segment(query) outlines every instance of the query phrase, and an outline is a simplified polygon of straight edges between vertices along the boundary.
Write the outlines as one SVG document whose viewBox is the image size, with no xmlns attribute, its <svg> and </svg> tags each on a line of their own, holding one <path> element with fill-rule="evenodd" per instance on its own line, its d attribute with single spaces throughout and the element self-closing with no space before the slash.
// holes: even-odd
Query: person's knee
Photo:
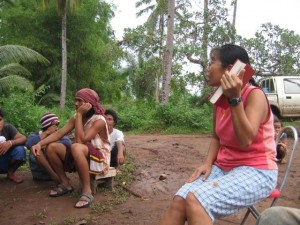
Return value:
<svg viewBox="0 0 300 225">
<path fill-rule="evenodd" d="M 12 159 L 15 160 L 20 160 L 22 161 L 26 159 L 26 150 L 24 146 L 15 146 L 12 150 Z"/>
<path fill-rule="evenodd" d="M 45 152 L 46 157 L 50 159 L 53 158 L 54 155 L 58 155 L 57 154 L 53 145 L 51 144 L 50 144 L 46 147 Z"/>
<path fill-rule="evenodd" d="M 189 192 L 186 198 L 186 206 L 187 208 L 191 208 L 192 209 L 196 207 L 194 206 L 198 206 L 200 205 L 199 202 L 193 193 L 190 192 L 190 194 Z"/>
<path fill-rule="evenodd" d="M 55 153 L 60 151 L 64 151 L 66 147 L 61 143 L 57 142 L 53 142 L 53 143 L 48 144 L 46 148 L 46 152 L 48 153 L 48 151 L 51 155 L 51 153 Z"/>
<path fill-rule="evenodd" d="M 171 203 L 170 208 L 169 206 L 169 210 L 173 211 L 174 212 L 180 212 L 185 213 L 186 201 L 186 200 L 179 196 L 175 196 Z"/>
<path fill-rule="evenodd" d="M 86 146 L 82 144 L 74 143 L 76 144 L 72 144 L 71 149 L 71 153 L 74 159 L 78 157 L 80 157 L 84 156 L 88 153 L 88 149 L 87 146 Z"/>
</svg>

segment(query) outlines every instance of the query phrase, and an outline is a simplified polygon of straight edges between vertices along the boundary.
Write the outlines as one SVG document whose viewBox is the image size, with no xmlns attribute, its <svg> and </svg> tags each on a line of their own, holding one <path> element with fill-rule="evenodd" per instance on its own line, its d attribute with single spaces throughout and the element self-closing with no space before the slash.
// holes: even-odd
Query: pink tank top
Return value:
<svg viewBox="0 0 300 225">
<path fill-rule="evenodd" d="M 220 141 L 220 146 L 215 164 L 223 170 L 228 171 L 236 167 L 243 166 L 249 166 L 260 169 L 277 169 L 276 158 L 276 149 L 275 145 L 274 136 L 273 115 L 269 106 L 268 116 L 265 122 L 260 124 L 257 134 L 251 145 L 246 148 L 242 148 L 238 143 L 236 138 L 234 132 L 230 110 L 230 108 L 224 109 L 216 106 L 216 134 Z M 250 92 L 255 89 L 261 89 L 253 86 L 248 86 L 242 95 L 242 99 L 245 107 L 247 102 L 247 98 Z"/>
</svg>

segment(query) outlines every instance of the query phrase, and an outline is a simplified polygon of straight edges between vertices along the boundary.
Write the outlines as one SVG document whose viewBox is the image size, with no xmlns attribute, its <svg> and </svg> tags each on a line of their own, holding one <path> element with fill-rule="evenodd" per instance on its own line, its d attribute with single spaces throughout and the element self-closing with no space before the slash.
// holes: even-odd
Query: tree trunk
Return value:
<svg viewBox="0 0 300 225">
<path fill-rule="evenodd" d="M 61 81 L 61 87 L 60 104 L 60 108 L 64 110 L 66 98 L 66 93 L 67 75 L 67 50 L 66 37 L 66 33 L 67 27 L 66 29 L 67 21 L 67 17 L 66 0 L 64 0 L 60 3 L 62 3 L 62 8 L 61 6 L 62 12 L 62 62 Z"/>
<path fill-rule="evenodd" d="M 235 29 L 236 19 L 237 5 L 237 1 L 239 0 L 234 0 L 233 5 L 234 3 L 234 5 L 233 20 L 232 25 Z"/>
<path fill-rule="evenodd" d="M 169 0 L 168 3 L 168 22 L 167 35 L 166 46 L 163 63 L 163 75 L 162 88 L 161 103 L 164 104 L 168 102 L 170 93 L 170 87 L 172 68 L 173 47 L 174 33 L 174 26 L 175 6 L 175 0 Z"/>
<path fill-rule="evenodd" d="M 160 69 L 158 73 L 156 73 L 156 78 L 155 83 L 156 81 L 155 97 L 155 101 L 158 103 L 160 100 L 160 86 L 162 77 L 161 75 L 161 71 Z M 160 13 L 159 18 L 159 23 L 160 41 L 160 46 L 164 46 L 163 45 L 164 27 L 164 19 L 165 15 L 162 13 Z M 162 59 L 161 68 L 163 68 L 163 58 L 162 60 L 163 51 L 162 47 L 161 47 L 159 51 L 159 59 Z"/>
</svg>

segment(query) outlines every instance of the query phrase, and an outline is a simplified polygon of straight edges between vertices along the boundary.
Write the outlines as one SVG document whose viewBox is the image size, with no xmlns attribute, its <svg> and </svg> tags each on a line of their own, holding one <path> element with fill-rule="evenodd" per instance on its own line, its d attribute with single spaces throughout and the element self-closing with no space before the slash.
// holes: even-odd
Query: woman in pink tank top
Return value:
<svg viewBox="0 0 300 225">
<path fill-rule="evenodd" d="M 255 85 L 255 81 L 251 78 L 249 83 L 243 84 L 242 80 L 245 71 L 243 70 L 238 74 L 232 75 L 228 73 L 237 59 L 245 63 L 250 64 L 249 58 L 246 50 L 239 46 L 231 44 L 226 44 L 211 51 L 207 77 L 208 84 L 213 87 L 222 86 L 224 96 L 222 104 L 214 105 L 214 129 L 208 155 L 203 165 L 197 168 L 187 181 L 175 195 L 169 208 L 161 220 L 161 225 L 184 225 L 186 221 L 190 224 L 208 225 L 213 223 L 216 219 L 235 213 L 264 199 L 272 192 L 276 185 L 278 171 L 276 163 L 276 152 L 274 138 L 273 116 L 267 99 L 263 91 Z"/>
</svg>

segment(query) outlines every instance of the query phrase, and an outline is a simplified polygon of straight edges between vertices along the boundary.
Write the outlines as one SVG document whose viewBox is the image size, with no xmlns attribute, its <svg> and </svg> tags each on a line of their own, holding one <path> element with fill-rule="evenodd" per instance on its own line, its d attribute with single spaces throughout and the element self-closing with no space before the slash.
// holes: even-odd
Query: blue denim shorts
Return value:
<svg viewBox="0 0 300 225">
<path fill-rule="evenodd" d="M 182 186 L 175 195 L 177 195 L 185 199 L 190 192 L 193 193 L 213 221 L 224 216 L 230 215 L 235 213 L 264 199 L 269 196 L 276 186 L 278 171 L 276 170 L 264 170 L 246 166 L 239 167 L 235 168 L 228 172 L 224 171 L 214 165 L 212 167 L 211 173 L 207 179 L 204 182 L 201 175 L 198 179 L 191 183 L 187 183 Z"/>
<path fill-rule="evenodd" d="M 26 160 L 26 150 L 24 146 L 16 146 L 11 149 L 5 154 L 0 156 L 0 171 L 3 172 L 7 172 L 12 160 L 16 160 L 25 162 Z"/>
</svg>

